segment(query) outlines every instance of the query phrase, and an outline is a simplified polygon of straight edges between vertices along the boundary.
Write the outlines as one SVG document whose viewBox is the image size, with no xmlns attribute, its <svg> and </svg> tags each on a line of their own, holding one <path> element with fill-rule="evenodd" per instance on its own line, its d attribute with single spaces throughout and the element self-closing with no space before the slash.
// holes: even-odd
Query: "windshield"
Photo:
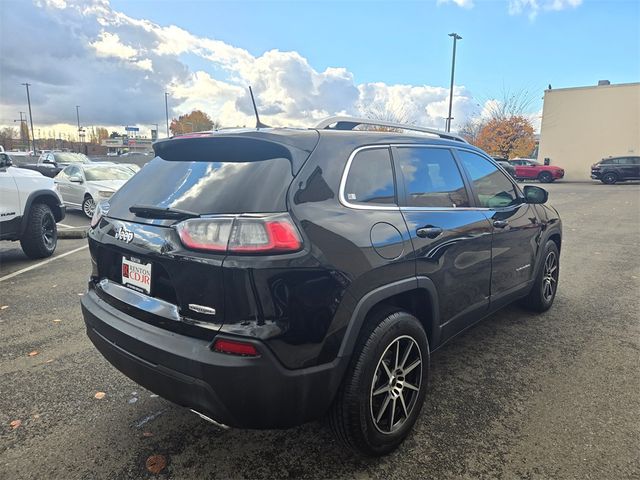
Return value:
<svg viewBox="0 0 640 480">
<path fill-rule="evenodd" d="M 135 173 L 130 168 L 115 166 L 110 166 L 108 167 L 103 166 L 99 167 L 85 167 L 84 170 L 85 176 L 87 181 L 116 180 L 127 180 Z"/>
<path fill-rule="evenodd" d="M 53 153 L 56 162 L 61 163 L 89 163 L 90 160 L 86 155 L 79 153 L 63 152 Z"/>
</svg>

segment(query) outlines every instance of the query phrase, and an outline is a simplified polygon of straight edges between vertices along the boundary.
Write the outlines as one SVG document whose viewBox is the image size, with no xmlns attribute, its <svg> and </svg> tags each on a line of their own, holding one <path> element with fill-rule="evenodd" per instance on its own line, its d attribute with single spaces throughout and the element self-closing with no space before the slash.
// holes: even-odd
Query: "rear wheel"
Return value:
<svg viewBox="0 0 640 480">
<path fill-rule="evenodd" d="M 538 176 L 538 180 L 543 183 L 549 183 L 553 181 L 553 178 L 551 173 L 547 171 L 542 171 Z"/>
<path fill-rule="evenodd" d="M 51 210 L 46 204 L 34 204 L 31 208 L 28 216 L 26 228 L 20 240 L 21 246 L 25 254 L 31 258 L 43 258 L 52 255 L 55 250 L 57 243 L 57 229 L 55 219 Z"/>
<path fill-rule="evenodd" d="M 426 393 L 429 364 L 429 350 L 427 338 L 421 324 L 415 317 L 404 311 L 384 310 L 372 318 L 363 331 L 351 362 L 330 414 L 331 427 L 339 441 L 346 446 L 363 454 L 373 456 L 385 455 L 396 449 L 409 434 L 420 413 Z"/>
<path fill-rule="evenodd" d="M 89 218 L 92 218 L 96 207 L 96 204 L 93 198 L 89 195 L 87 195 L 83 201 L 82 206 L 82 210 L 85 215 Z"/>
<path fill-rule="evenodd" d="M 521 301 L 524 307 L 536 312 L 543 312 L 549 309 L 552 305 L 557 291 L 559 276 L 559 253 L 555 241 L 549 240 L 545 246 L 541 260 L 543 262 L 529 294 Z"/>
<path fill-rule="evenodd" d="M 618 180 L 618 176 L 616 173 L 612 172 L 606 172 L 602 177 L 601 181 L 606 184 L 615 184 Z"/>
</svg>

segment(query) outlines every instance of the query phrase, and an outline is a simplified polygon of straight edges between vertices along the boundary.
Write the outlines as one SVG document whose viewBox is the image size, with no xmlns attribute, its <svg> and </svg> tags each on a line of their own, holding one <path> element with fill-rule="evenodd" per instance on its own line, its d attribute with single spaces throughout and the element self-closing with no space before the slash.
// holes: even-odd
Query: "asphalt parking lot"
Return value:
<svg viewBox="0 0 640 480">
<path fill-rule="evenodd" d="M 134 384 L 108 364 L 86 338 L 79 303 L 90 268 L 86 240 L 61 240 L 54 259 L 18 275 L 10 276 L 39 262 L 25 259 L 17 244 L 3 243 L 0 252 L 0 478 L 153 478 L 146 466 L 148 457 L 159 454 L 166 462 L 159 478 L 392 478 L 640 479 L 640 184 L 605 185 L 561 182 L 548 185 L 551 203 L 560 211 L 564 224 L 560 285 L 554 308 L 538 317 L 511 305 L 450 342 L 432 357 L 432 388 L 413 435 L 396 453 L 382 459 L 360 459 L 339 447 L 322 421 L 285 431 L 220 430 Z M 89 223 L 78 214 L 70 213 L 62 223 L 72 225 Z"/>
</svg>

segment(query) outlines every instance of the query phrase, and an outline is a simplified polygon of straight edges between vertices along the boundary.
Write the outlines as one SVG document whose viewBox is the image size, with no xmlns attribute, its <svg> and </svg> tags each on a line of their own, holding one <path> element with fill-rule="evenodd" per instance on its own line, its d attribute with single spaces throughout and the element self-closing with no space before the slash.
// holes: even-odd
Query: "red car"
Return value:
<svg viewBox="0 0 640 480">
<path fill-rule="evenodd" d="M 536 179 L 543 183 L 550 183 L 557 179 L 562 179 L 564 176 L 564 169 L 556 166 L 544 165 L 535 161 L 527 159 L 514 159 L 509 161 L 509 163 L 514 166 L 516 173 L 516 178 L 520 180 L 532 179 Z"/>
</svg>

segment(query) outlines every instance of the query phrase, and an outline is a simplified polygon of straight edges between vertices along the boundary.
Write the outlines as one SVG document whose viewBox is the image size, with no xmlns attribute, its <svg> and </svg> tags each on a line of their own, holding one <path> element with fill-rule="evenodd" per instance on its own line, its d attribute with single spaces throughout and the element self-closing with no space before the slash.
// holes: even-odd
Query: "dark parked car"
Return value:
<svg viewBox="0 0 640 480">
<path fill-rule="evenodd" d="M 549 183 L 563 178 L 565 173 L 564 169 L 556 166 L 540 164 L 539 162 L 528 159 L 513 159 L 508 162 L 515 167 L 516 173 L 516 178 L 522 180 L 537 180 L 543 183 Z"/>
<path fill-rule="evenodd" d="M 537 313 L 551 308 L 557 290 L 562 231 L 558 211 L 546 205 L 547 192 L 536 186 L 519 187 L 489 156 L 453 134 L 377 121 L 385 127 L 405 129 L 405 133 L 352 130 L 373 121 L 336 116 L 311 129 L 230 130 L 163 140 L 153 145 L 157 156 L 108 200 L 97 206 L 88 236 L 93 267 L 87 293 L 81 299 L 87 334 L 99 351 L 117 368 L 139 384 L 213 422 L 244 428 L 287 428 L 327 415 L 338 438 L 348 446 L 371 456 L 389 453 L 403 441 L 418 417 L 427 392 L 430 355 L 458 333 L 516 299 Z"/>
<path fill-rule="evenodd" d="M 66 167 L 72 164 L 82 164 L 91 163 L 91 160 L 85 155 L 80 153 L 66 152 L 54 152 L 48 152 L 42 153 L 35 164 L 23 164 L 18 167 L 37 171 L 46 176 L 53 178 Z"/>
<path fill-rule="evenodd" d="M 614 184 L 621 181 L 632 180 L 640 180 L 640 156 L 623 156 L 619 157 L 611 157 L 602 160 L 591 167 L 591 179 L 599 180 L 606 184 Z"/>
</svg>

